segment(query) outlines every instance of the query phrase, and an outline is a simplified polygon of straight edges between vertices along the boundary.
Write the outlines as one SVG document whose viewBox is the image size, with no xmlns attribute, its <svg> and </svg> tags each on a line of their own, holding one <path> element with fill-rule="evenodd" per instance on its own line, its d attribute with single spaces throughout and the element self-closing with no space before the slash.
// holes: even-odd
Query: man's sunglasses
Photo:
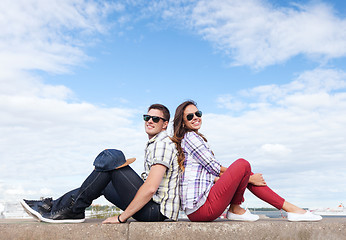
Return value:
<svg viewBox="0 0 346 240">
<path fill-rule="evenodd" d="M 191 121 L 193 118 L 195 114 L 197 118 L 198 117 L 202 117 L 202 111 L 197 111 L 194 113 L 187 114 L 186 119 L 189 121 Z"/>
<path fill-rule="evenodd" d="M 161 119 L 164 121 L 168 121 L 163 118 L 156 116 L 147 115 L 143 115 L 144 122 L 145 120 L 146 122 L 149 121 L 152 117 L 152 119 L 154 123 L 158 123 L 160 120 Z"/>
</svg>

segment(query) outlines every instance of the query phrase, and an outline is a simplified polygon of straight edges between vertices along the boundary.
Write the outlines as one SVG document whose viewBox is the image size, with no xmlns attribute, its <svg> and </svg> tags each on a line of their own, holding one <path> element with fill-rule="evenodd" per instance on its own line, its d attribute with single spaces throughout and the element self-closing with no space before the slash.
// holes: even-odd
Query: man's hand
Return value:
<svg viewBox="0 0 346 240">
<path fill-rule="evenodd" d="M 251 175 L 249 179 L 249 183 L 252 184 L 256 186 L 265 186 L 267 185 L 262 175 L 263 174 L 258 173 L 254 173 L 256 174 Z"/>
<path fill-rule="evenodd" d="M 102 224 L 119 224 L 120 222 L 118 220 L 118 216 L 112 216 L 114 217 L 110 217 L 103 221 Z"/>
</svg>

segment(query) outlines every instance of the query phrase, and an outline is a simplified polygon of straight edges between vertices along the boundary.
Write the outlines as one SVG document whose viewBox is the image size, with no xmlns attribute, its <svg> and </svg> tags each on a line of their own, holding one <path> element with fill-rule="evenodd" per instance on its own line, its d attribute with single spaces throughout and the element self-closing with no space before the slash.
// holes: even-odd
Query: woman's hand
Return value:
<svg viewBox="0 0 346 240">
<path fill-rule="evenodd" d="M 218 181 L 220 177 L 215 177 L 214 180 L 214 184 Z"/>
<path fill-rule="evenodd" d="M 267 185 L 262 175 L 263 174 L 258 173 L 254 173 L 256 174 L 251 175 L 249 179 L 249 183 L 252 184 L 256 186 L 265 186 Z"/>
<path fill-rule="evenodd" d="M 102 224 L 119 224 L 120 222 L 118 220 L 118 216 L 112 216 L 114 217 L 110 217 L 103 221 Z"/>
</svg>

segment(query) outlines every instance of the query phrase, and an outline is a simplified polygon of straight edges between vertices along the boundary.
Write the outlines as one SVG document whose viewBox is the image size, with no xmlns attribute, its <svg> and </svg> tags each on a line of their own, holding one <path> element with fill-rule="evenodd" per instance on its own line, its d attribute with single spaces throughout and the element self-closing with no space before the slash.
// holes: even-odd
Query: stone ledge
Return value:
<svg viewBox="0 0 346 240">
<path fill-rule="evenodd" d="M 346 218 L 326 218 L 319 222 L 314 223 L 308 222 L 289 222 L 283 219 L 261 219 L 255 223 L 237 222 L 222 220 L 198 223 L 184 220 L 177 222 L 140 222 L 132 221 L 126 224 L 114 225 L 102 225 L 101 220 L 89 219 L 84 223 L 76 224 L 54 224 L 40 223 L 33 220 L 0 220 L 0 239 L 21 239 L 29 240 L 33 239 L 38 240 L 45 239 L 122 239 L 128 240 L 137 239 L 169 239 L 195 240 L 212 239 L 298 239 L 338 239 L 346 239 Z"/>
</svg>

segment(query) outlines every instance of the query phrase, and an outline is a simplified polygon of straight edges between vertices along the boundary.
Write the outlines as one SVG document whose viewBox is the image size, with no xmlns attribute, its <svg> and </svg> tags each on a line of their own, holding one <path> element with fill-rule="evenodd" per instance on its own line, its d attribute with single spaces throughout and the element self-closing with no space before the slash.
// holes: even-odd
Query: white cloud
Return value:
<svg viewBox="0 0 346 240">
<path fill-rule="evenodd" d="M 253 167 L 253 171 L 263 173 L 268 183 L 288 200 L 306 207 L 312 206 L 332 206 L 341 201 L 345 201 L 346 195 L 341 189 L 345 189 L 346 178 L 344 174 L 346 167 L 345 159 L 346 153 L 346 94 L 345 90 L 346 76 L 344 72 L 330 69 L 316 69 L 312 71 L 304 72 L 290 83 L 282 85 L 261 86 L 241 92 L 234 97 L 249 107 L 239 111 L 229 109 L 233 115 L 215 115 L 205 114 L 203 131 L 209 139 L 218 158 L 226 165 L 238 158 L 242 157 L 250 161 Z M 248 195 L 251 206 L 261 206 L 261 202 Z M 230 105 L 224 103 L 223 107 L 228 108 Z"/>
<path fill-rule="evenodd" d="M 291 82 L 287 84 L 279 85 L 274 84 L 258 86 L 251 89 L 240 91 L 237 96 L 221 95 L 217 100 L 220 107 L 223 107 L 233 111 L 238 111 L 249 107 L 253 109 L 270 107 L 270 105 L 288 108 L 295 108 L 304 109 L 308 111 L 316 110 L 321 111 L 336 107 L 343 107 L 338 104 L 343 104 L 344 92 L 338 90 L 344 90 L 346 87 L 346 73 L 340 70 L 318 68 L 311 71 L 304 72 Z M 242 106 L 242 108 L 236 107 L 238 106 Z"/>
<path fill-rule="evenodd" d="M 29 70 L 40 70 L 58 73 L 67 71 L 69 66 L 79 64 L 88 58 L 83 52 L 82 47 L 94 42 L 93 38 L 95 33 L 105 33 L 108 25 L 105 21 L 108 15 L 114 11 L 122 11 L 118 4 L 114 4 L 80 0 L 65 0 L 57 1 L 31 0 L 11 1 L 5 0 L 0 2 L 0 27 L 2 30 L 0 33 L 0 64 L 6 69 Z"/>
<path fill-rule="evenodd" d="M 93 168 L 92 163 L 99 152 L 106 148 L 117 148 L 123 150 L 126 156 L 142 158 L 146 137 L 142 127 L 132 120 L 137 118 L 139 109 L 111 108 L 104 108 L 76 99 L 72 90 L 62 85 L 49 85 L 34 70 L 56 73 L 65 73 L 72 65 L 83 64 L 88 58 L 83 52 L 85 47 L 93 43 L 100 33 L 105 33 L 110 26 L 104 22 L 113 11 L 123 11 L 123 5 L 80 0 L 56 1 L 30 0 L 27 1 L 1 1 L 0 6 L 0 64 L 2 68 L 0 76 L 0 199 L 17 200 L 24 197 L 35 198 L 51 194 L 55 197 L 74 187 L 78 187 Z M 132 165 L 137 171 L 143 168 L 140 160 Z"/>
<path fill-rule="evenodd" d="M 286 155 L 293 151 L 292 150 L 285 146 L 281 144 L 265 144 L 261 146 L 261 150 L 262 150 L 266 153 L 280 156 L 281 155 Z"/>
<path fill-rule="evenodd" d="M 267 1 L 244 0 L 240 1 L 221 0 L 203 0 L 198 2 L 192 11 L 191 20 L 192 27 L 205 39 L 213 43 L 216 47 L 231 57 L 233 65 L 248 65 L 255 68 L 262 68 L 266 66 L 284 62 L 293 57 L 302 54 L 310 58 L 317 59 L 327 59 L 340 57 L 346 55 L 346 20 L 339 17 L 335 14 L 335 10 L 328 5 L 322 2 L 303 5 L 294 5 L 287 7 L 275 7 Z"/>
<path fill-rule="evenodd" d="M 123 150 L 127 156 L 141 159 L 146 139 L 142 126 L 134 122 L 140 109 L 104 108 L 78 100 L 71 89 L 61 85 L 48 85 L 31 70 L 37 70 L 53 73 L 66 73 L 72 66 L 82 64 L 90 58 L 84 54 L 84 47 L 97 41 L 98 33 L 105 33 L 109 26 L 105 21 L 112 12 L 124 13 L 130 5 L 142 13 L 133 19 L 130 12 L 115 17 L 113 23 L 123 25 L 154 13 L 159 13 L 166 20 L 177 18 L 193 28 L 207 40 L 231 56 L 234 65 L 248 65 L 259 68 L 285 61 L 301 53 L 311 57 L 333 58 L 345 55 L 345 20 L 336 17 L 331 9 L 325 4 L 300 6 L 289 8 L 275 8 L 265 1 L 171 1 L 156 3 L 152 1 L 127 1 L 113 4 L 79 0 L 52 1 L 36 0 L 0 1 L 0 64 L 2 68 L 0 75 L 0 199 L 36 198 L 45 195 L 56 197 L 81 183 L 92 169 L 92 161 L 103 148 L 118 148 Z M 263 172 L 269 184 L 294 203 L 314 203 L 318 206 L 345 199 L 346 195 L 339 189 L 345 189 L 345 149 L 346 95 L 345 90 L 346 74 L 341 71 L 322 68 L 302 73 L 290 83 L 282 85 L 268 85 L 242 91 L 236 96 L 226 94 L 219 97 L 218 104 L 236 115 L 205 114 L 203 131 L 210 141 L 218 159 L 225 165 L 240 157 L 248 159 L 252 164 L 255 171 Z M 134 165 L 136 170 L 142 169 L 142 163 L 139 159 Z"/>
<path fill-rule="evenodd" d="M 269 0 L 208 0 L 192 1 L 184 0 L 176 1 L 168 0 L 166 1 L 132 1 L 127 3 L 133 14 L 126 16 L 127 22 L 151 17 L 149 25 L 158 28 L 164 24 L 178 28 L 184 28 L 194 31 L 207 41 L 213 44 L 216 49 L 231 58 L 231 66 L 238 66 L 246 65 L 258 69 L 284 62 L 294 57 L 302 55 L 323 64 L 330 59 L 346 56 L 346 19 L 339 16 L 337 10 L 323 1 L 313 1 L 301 4 L 291 3 L 281 7 Z"/>
<path fill-rule="evenodd" d="M 247 105 L 240 101 L 239 101 L 235 98 L 229 94 L 226 94 L 219 96 L 217 100 L 219 108 L 220 107 L 224 107 L 228 109 L 232 109 L 236 111 L 239 111 L 245 108 L 246 106 Z"/>
<path fill-rule="evenodd" d="M 0 173 L 0 179 L 4 181 L 6 190 L 0 194 L 0 198 L 5 197 L 18 196 L 20 192 L 11 190 L 11 184 L 19 185 L 24 189 L 30 189 L 37 194 L 45 194 L 38 189 L 47 188 L 56 194 L 56 189 L 62 186 L 66 187 L 65 191 L 78 186 L 92 169 L 92 162 L 99 152 L 106 148 L 115 148 L 123 150 L 126 156 L 141 158 L 146 138 L 142 127 L 132 121 L 138 117 L 138 110 L 114 108 L 101 108 L 88 103 L 69 103 L 63 100 L 51 98 L 43 98 L 34 96 L 0 95 L 0 133 L 1 137 L 0 142 L 2 151 L 0 153 L 1 164 Z M 137 171 L 142 169 L 141 160 L 133 165 Z"/>
</svg>

